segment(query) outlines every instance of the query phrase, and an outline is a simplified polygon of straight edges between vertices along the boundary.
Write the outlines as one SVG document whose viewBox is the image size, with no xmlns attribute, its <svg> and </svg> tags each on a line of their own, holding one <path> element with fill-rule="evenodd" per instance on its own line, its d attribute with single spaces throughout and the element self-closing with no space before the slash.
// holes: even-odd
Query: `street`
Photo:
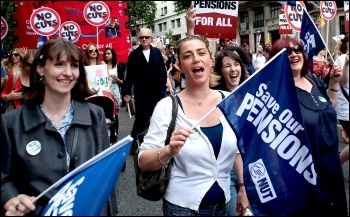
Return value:
<svg viewBox="0 0 350 217">
<path fill-rule="evenodd" d="M 117 195 L 118 210 L 119 210 L 118 216 L 163 216 L 162 207 L 162 202 L 160 201 L 155 202 L 146 200 L 141 198 L 136 194 L 135 181 L 135 174 L 134 169 L 133 158 L 130 154 L 127 159 L 125 172 L 121 173 L 118 179 L 116 187 Z M 125 106 L 119 109 L 119 139 L 121 139 L 128 135 L 130 135 L 134 119 L 134 117 L 130 118 Z M 348 204 L 348 211 L 349 209 L 349 162 L 346 162 L 343 167 L 345 184 L 346 191 Z M 346 145 L 341 138 L 340 129 L 338 133 L 340 137 L 339 150 L 342 150 Z"/>
</svg>

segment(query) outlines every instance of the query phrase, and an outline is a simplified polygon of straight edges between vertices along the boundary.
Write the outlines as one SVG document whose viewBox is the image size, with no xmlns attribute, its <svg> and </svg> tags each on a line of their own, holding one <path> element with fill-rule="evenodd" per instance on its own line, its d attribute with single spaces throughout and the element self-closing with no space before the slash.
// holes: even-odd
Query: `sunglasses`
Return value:
<svg viewBox="0 0 350 217">
<path fill-rule="evenodd" d="M 228 42 L 232 41 L 232 39 L 225 39 L 226 42 Z"/>
<path fill-rule="evenodd" d="M 151 37 L 149 36 L 139 36 L 139 39 L 149 39 Z"/>
<path fill-rule="evenodd" d="M 299 54 L 302 53 L 303 49 L 303 46 L 297 45 L 292 46 L 294 47 L 288 47 L 286 48 L 287 50 L 288 55 L 290 56 L 292 54 L 293 50 L 295 54 Z"/>
<path fill-rule="evenodd" d="M 11 56 L 19 57 L 18 56 L 20 55 L 17 53 L 12 53 Z"/>
<path fill-rule="evenodd" d="M 97 50 L 89 50 L 89 53 L 93 53 L 93 52 L 97 53 L 99 51 Z"/>
</svg>

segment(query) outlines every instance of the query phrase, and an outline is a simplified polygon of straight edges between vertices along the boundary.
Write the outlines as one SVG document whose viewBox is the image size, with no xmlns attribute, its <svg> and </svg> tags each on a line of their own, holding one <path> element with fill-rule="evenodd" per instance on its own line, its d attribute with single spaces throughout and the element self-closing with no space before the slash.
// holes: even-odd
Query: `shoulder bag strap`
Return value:
<svg viewBox="0 0 350 217">
<path fill-rule="evenodd" d="M 349 103 L 349 95 L 342 86 L 341 89 L 341 90 L 343 94 Z"/>
<path fill-rule="evenodd" d="M 167 136 L 165 141 L 165 145 L 167 145 L 169 144 L 171 135 L 175 128 L 175 124 L 178 111 L 178 104 L 176 99 L 174 95 L 170 95 L 168 96 L 172 98 L 172 118 L 170 123 L 169 126 L 167 133 Z"/>
</svg>

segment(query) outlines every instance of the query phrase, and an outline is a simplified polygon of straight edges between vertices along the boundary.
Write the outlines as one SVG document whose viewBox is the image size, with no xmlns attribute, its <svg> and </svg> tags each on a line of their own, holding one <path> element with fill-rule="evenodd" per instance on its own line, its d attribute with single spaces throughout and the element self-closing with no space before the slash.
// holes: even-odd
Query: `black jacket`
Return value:
<svg viewBox="0 0 350 217">
<path fill-rule="evenodd" d="M 20 194 L 26 194 L 30 196 L 37 196 L 61 178 L 67 174 L 67 166 L 66 153 L 63 139 L 56 129 L 41 111 L 39 105 L 32 107 L 25 103 L 24 105 L 12 111 L 1 116 L 1 206 L 3 207 L 8 200 Z M 74 162 L 73 169 L 79 166 L 110 146 L 105 116 L 103 109 L 95 105 L 85 102 L 74 101 L 74 115 L 70 127 L 65 136 L 68 152 L 72 145 L 75 132 L 75 128 L 79 128 L 79 134 L 77 142 L 76 153 L 77 158 Z M 46 194 L 36 202 L 37 209 L 32 214 L 38 214 L 41 208 L 47 204 L 49 200 L 57 191 L 54 189 Z M 116 195 L 114 190 L 110 196 L 108 213 L 111 215 L 117 215 Z M 41 145 L 41 149 L 39 153 L 35 155 L 30 155 L 26 148 L 31 141 L 38 141 Z"/>
</svg>

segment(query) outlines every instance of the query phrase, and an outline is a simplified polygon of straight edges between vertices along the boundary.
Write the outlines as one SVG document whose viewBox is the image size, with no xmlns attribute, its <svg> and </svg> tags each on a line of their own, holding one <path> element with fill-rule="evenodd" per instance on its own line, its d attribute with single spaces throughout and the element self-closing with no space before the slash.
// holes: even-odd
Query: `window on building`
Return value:
<svg viewBox="0 0 350 217">
<path fill-rule="evenodd" d="M 271 6 L 271 18 L 274 18 L 279 17 L 279 13 L 281 5 L 277 3 L 272 3 Z"/>
<path fill-rule="evenodd" d="M 164 10 L 165 9 L 161 8 L 161 16 L 165 15 L 164 14 Z"/>
<path fill-rule="evenodd" d="M 155 26 L 154 25 L 150 27 L 151 31 L 154 32 L 155 32 Z"/>
<path fill-rule="evenodd" d="M 165 23 L 167 22 L 163 23 L 163 30 L 166 31 L 167 29 L 167 23 Z"/>
<path fill-rule="evenodd" d="M 242 11 L 244 12 L 240 12 L 240 17 L 239 15 L 240 19 L 240 22 L 243 23 L 249 23 L 249 16 L 248 11 Z"/>
<path fill-rule="evenodd" d="M 164 15 L 168 14 L 167 13 L 167 7 L 164 7 Z"/>
<path fill-rule="evenodd" d="M 180 18 L 178 18 L 177 20 L 176 18 L 177 28 L 181 27 L 181 25 Z"/>
<path fill-rule="evenodd" d="M 340 34 L 345 34 L 345 25 L 344 16 L 339 16 L 339 22 Z"/>
<path fill-rule="evenodd" d="M 264 26 L 264 14 L 263 9 L 261 6 L 259 9 L 258 7 L 255 11 L 255 21 L 253 23 L 253 28 L 265 27 Z"/>
<path fill-rule="evenodd" d="M 175 20 L 171 20 L 171 26 L 173 30 L 175 27 Z"/>
<path fill-rule="evenodd" d="M 162 29 L 162 24 L 158 24 L 159 32 L 160 32 L 164 31 Z"/>
</svg>

